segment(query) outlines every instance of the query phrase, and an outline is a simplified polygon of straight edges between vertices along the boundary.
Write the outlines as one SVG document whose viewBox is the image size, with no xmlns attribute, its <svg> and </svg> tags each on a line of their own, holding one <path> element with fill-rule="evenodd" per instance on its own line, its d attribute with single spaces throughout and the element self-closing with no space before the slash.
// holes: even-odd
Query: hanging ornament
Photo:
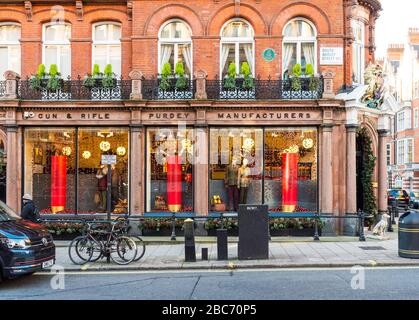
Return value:
<svg viewBox="0 0 419 320">
<path fill-rule="evenodd" d="M 109 142 L 107 141 L 101 141 L 99 147 L 101 148 L 99 149 L 105 152 L 109 150 L 111 146 Z"/>
<path fill-rule="evenodd" d="M 122 146 L 119 146 L 116 151 L 118 156 L 125 156 L 126 152 L 126 148 Z"/>
<path fill-rule="evenodd" d="M 182 149 L 180 153 L 186 152 L 190 154 L 192 154 L 193 149 L 192 146 L 192 141 L 189 139 L 184 139 L 180 141 L 182 142 L 181 143 Z"/>
<path fill-rule="evenodd" d="M 72 151 L 71 148 L 72 147 L 66 146 L 62 148 L 62 154 L 66 156 L 70 156 Z"/>
<path fill-rule="evenodd" d="M 89 159 L 91 156 L 91 152 L 86 150 L 87 151 L 83 151 L 82 156 L 84 159 Z"/>
<path fill-rule="evenodd" d="M 305 149 L 311 149 L 314 145 L 313 139 L 309 138 L 307 138 L 303 140 L 302 144 Z"/>
<path fill-rule="evenodd" d="M 293 145 L 287 149 L 285 149 L 283 153 L 298 153 L 299 151 L 299 147 L 297 145 Z"/>
<path fill-rule="evenodd" d="M 254 140 L 250 138 L 248 138 L 244 140 L 243 147 L 241 148 L 243 148 L 245 152 L 251 152 L 255 144 Z"/>
</svg>

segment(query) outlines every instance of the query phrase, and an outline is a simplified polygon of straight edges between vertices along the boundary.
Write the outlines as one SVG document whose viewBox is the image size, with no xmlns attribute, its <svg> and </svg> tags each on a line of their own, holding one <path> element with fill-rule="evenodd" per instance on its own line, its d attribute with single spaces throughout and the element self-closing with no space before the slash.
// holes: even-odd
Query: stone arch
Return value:
<svg viewBox="0 0 419 320">
<path fill-rule="evenodd" d="M 123 24 L 127 19 L 127 15 L 126 11 L 120 9 L 112 8 L 102 9 L 104 8 L 96 8 L 88 11 L 84 12 L 83 17 L 84 22 L 86 23 L 90 23 L 91 24 L 103 21 L 110 21 Z M 96 16 L 98 15 L 90 16 L 96 12 L 100 12 L 100 17 Z"/>
<path fill-rule="evenodd" d="M 33 22 L 37 21 L 41 25 L 46 23 L 51 22 L 51 16 L 49 13 L 51 12 L 51 8 L 46 8 L 33 12 Z M 76 13 L 72 10 L 66 9 L 64 9 L 64 22 L 66 23 L 73 24 L 76 18 Z"/>
<path fill-rule="evenodd" d="M 313 23 L 317 30 L 318 34 L 331 34 L 331 24 L 329 19 L 326 13 L 321 9 L 315 5 L 310 3 L 304 2 L 298 2 L 289 5 L 285 7 L 277 14 L 272 19 L 269 27 L 269 31 L 270 35 L 278 35 L 282 36 L 283 29 L 288 22 L 294 18 L 299 17 L 305 18 L 309 20 Z"/>
<path fill-rule="evenodd" d="M 18 23 L 22 25 L 26 22 L 26 16 L 24 12 L 18 10 L 12 9 L 4 9 L 0 11 L 0 23 L 10 22 L 14 23 Z M 17 14 L 21 15 L 18 18 Z"/>
<path fill-rule="evenodd" d="M 263 16 L 257 9 L 252 6 L 248 4 L 240 4 L 240 13 L 237 15 L 235 11 L 235 4 L 229 4 L 222 7 L 211 16 L 208 23 L 206 31 L 207 35 L 215 36 L 219 36 L 222 26 L 229 20 L 236 18 L 241 18 L 249 22 L 252 26 L 256 35 L 268 35 L 268 25 Z"/>
<path fill-rule="evenodd" d="M 192 31 L 192 36 L 202 36 L 204 33 L 204 28 L 202 24 L 201 20 L 197 12 L 191 8 L 185 5 L 179 4 L 168 4 L 168 5 L 158 8 L 154 13 L 150 15 L 146 22 L 144 26 L 144 30 L 143 35 L 156 37 L 158 36 L 158 32 L 163 23 L 171 19 L 179 19 L 185 21 L 190 27 Z"/>
<path fill-rule="evenodd" d="M 374 154 L 377 158 L 378 152 L 378 134 L 374 127 L 371 123 L 367 121 L 363 121 L 361 124 L 361 128 L 365 128 L 367 130 L 372 142 L 372 148 L 374 152 Z"/>
</svg>

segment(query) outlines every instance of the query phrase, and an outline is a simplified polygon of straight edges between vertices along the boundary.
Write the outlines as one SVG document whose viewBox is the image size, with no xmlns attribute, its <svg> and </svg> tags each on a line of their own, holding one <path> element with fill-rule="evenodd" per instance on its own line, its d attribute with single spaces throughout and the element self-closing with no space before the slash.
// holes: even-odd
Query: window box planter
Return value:
<svg viewBox="0 0 419 320">
<path fill-rule="evenodd" d="M 287 228 L 283 229 L 274 230 L 270 229 L 270 235 L 273 237 L 310 237 L 314 236 L 314 228 L 306 228 L 302 229 L 292 228 Z M 321 235 L 321 229 L 319 227 L 318 231 L 320 237 Z"/>
<path fill-rule="evenodd" d="M 225 85 L 224 81 L 227 77 L 226 76 L 222 82 L 220 90 L 220 99 L 250 99 L 248 100 L 256 99 L 256 92 L 255 88 L 243 88 L 244 83 L 244 79 L 242 76 L 238 76 L 235 80 L 235 87 L 233 88 L 225 87 Z"/>
<path fill-rule="evenodd" d="M 158 84 L 157 97 L 158 99 L 167 100 L 182 100 L 193 99 L 193 88 L 192 82 L 189 78 L 189 76 L 185 75 L 186 83 L 186 88 L 177 88 L 176 83 L 179 77 L 175 75 L 167 76 L 167 80 L 169 83 L 169 87 L 166 89 L 161 88 L 162 75 L 158 75 L 158 81 L 157 86 Z"/>
<path fill-rule="evenodd" d="M 172 233 L 172 229 L 164 228 L 159 229 L 161 230 L 149 229 L 142 229 L 142 236 L 165 237 L 170 237 Z M 176 236 L 184 236 L 184 231 L 181 229 L 183 228 L 176 228 Z"/>
</svg>

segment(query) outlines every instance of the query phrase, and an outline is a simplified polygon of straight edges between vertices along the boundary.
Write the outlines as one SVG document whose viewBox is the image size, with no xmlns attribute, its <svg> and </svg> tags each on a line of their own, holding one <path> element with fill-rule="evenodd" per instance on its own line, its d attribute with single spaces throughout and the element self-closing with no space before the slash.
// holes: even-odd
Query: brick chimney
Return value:
<svg viewBox="0 0 419 320">
<path fill-rule="evenodd" d="M 401 61 L 404 51 L 404 45 L 402 44 L 389 44 L 387 51 L 387 56 L 390 61 Z"/>
<path fill-rule="evenodd" d="M 419 45 L 419 28 L 409 28 L 409 32 L 408 34 L 409 40 L 409 44 L 412 45 Z"/>
</svg>

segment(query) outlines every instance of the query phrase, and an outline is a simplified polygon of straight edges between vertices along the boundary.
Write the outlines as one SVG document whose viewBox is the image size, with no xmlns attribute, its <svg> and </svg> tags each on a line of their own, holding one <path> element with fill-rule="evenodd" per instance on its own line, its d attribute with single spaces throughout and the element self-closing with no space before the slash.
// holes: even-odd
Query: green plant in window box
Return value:
<svg viewBox="0 0 419 320">
<path fill-rule="evenodd" d="M 45 66 L 44 64 L 40 64 L 38 67 L 36 75 L 33 75 L 30 79 L 29 81 L 30 87 L 33 90 L 41 90 L 42 88 L 42 81 L 45 77 L 46 75 L 45 70 Z"/>
<path fill-rule="evenodd" d="M 302 73 L 301 65 L 300 64 L 296 64 L 293 68 L 293 76 L 291 79 L 291 87 L 292 91 L 299 91 L 302 89 L 301 80 L 300 78 Z"/>
<path fill-rule="evenodd" d="M 242 74 L 244 79 L 243 82 L 243 89 L 249 90 L 253 90 L 255 88 L 254 79 L 252 76 L 249 64 L 247 63 L 249 62 L 243 62 L 241 68 L 241 74 Z"/>
<path fill-rule="evenodd" d="M 49 74 L 49 78 L 47 84 L 47 89 L 51 91 L 56 91 L 60 89 L 61 87 L 61 81 L 62 83 L 61 75 L 58 71 L 58 68 L 56 64 L 52 64 L 50 65 Z"/>
<path fill-rule="evenodd" d="M 102 86 L 105 88 L 112 88 L 116 86 L 116 82 L 115 75 L 112 70 L 112 66 L 111 64 L 107 64 L 104 70 L 102 81 Z"/>
<path fill-rule="evenodd" d="M 230 90 L 235 89 L 236 87 L 236 67 L 235 63 L 231 62 L 229 65 L 228 72 L 224 80 L 224 88 Z"/>
<path fill-rule="evenodd" d="M 100 85 L 97 80 L 99 79 L 100 81 L 103 77 L 103 75 L 100 71 L 100 68 L 98 64 L 94 64 L 94 66 L 91 74 L 89 74 L 85 75 L 83 82 L 83 85 L 86 87 L 91 88 L 99 84 L 99 87 L 101 84 L 100 82 Z"/>
<path fill-rule="evenodd" d="M 314 68 L 312 64 L 307 64 L 305 72 L 305 75 L 309 77 L 309 91 L 317 91 L 319 87 L 320 83 L 319 79 L 314 76 Z"/>
<path fill-rule="evenodd" d="M 186 89 L 187 87 L 187 80 L 184 73 L 184 67 L 183 62 L 180 61 L 176 63 L 175 69 L 176 83 L 175 85 L 177 89 L 182 90 Z"/>
<path fill-rule="evenodd" d="M 160 77 L 159 89 L 164 91 L 168 90 L 172 87 L 171 86 L 169 79 L 170 75 L 171 77 L 172 72 L 170 63 L 164 63 Z"/>
</svg>

